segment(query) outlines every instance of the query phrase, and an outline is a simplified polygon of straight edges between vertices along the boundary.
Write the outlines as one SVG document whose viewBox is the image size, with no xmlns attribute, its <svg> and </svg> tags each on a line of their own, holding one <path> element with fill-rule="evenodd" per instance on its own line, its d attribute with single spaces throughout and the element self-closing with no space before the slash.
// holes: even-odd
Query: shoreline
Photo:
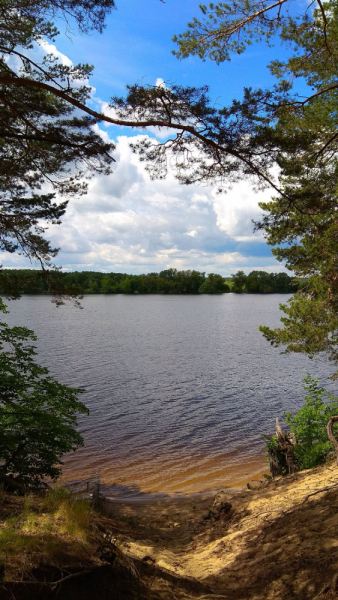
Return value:
<svg viewBox="0 0 338 600">
<path fill-rule="evenodd" d="M 197 499 L 202 498 L 211 498 L 221 493 L 228 494 L 230 495 L 239 493 L 248 488 L 248 484 L 258 489 L 265 481 L 262 480 L 266 471 L 247 479 L 240 485 L 236 483 L 236 485 L 209 490 L 205 490 L 191 494 L 182 492 L 175 495 L 170 495 L 158 492 L 159 493 L 148 493 L 146 492 L 124 497 L 119 496 L 103 495 L 106 499 L 112 502 L 122 504 L 137 504 L 139 503 L 150 504 L 158 502 L 173 501 L 179 502 L 180 501 Z M 254 486 L 258 483 L 257 487 Z"/>
<path fill-rule="evenodd" d="M 298 598 L 304 600 L 322 597 L 318 592 L 326 583 L 328 590 L 334 577 L 338 563 L 332 557 L 336 548 L 336 539 L 332 533 L 332 526 L 337 524 L 337 513 L 335 509 L 338 491 L 338 466 L 323 466 L 266 482 L 258 489 L 225 492 L 216 499 L 203 495 L 195 500 L 191 497 L 164 500 L 156 503 L 125 503 L 116 514 L 119 530 L 119 548 L 139 569 L 146 568 L 145 578 L 151 573 L 151 590 L 157 582 L 161 599 L 170 597 L 163 592 L 162 579 L 166 580 L 165 593 L 170 580 L 173 584 L 173 598 L 186 600 L 186 585 L 198 582 L 204 594 L 202 598 L 220 597 L 229 599 L 248 598 L 255 600 Z M 323 573 L 323 563 L 328 565 Z"/>
<path fill-rule="evenodd" d="M 85 453 L 84 449 L 76 456 L 66 457 L 60 484 L 75 492 L 87 492 L 99 485 L 101 494 L 113 501 L 126 502 L 155 502 L 161 499 L 170 498 L 184 498 L 203 494 L 211 496 L 221 491 L 240 491 L 254 480 L 264 479 L 264 474 L 269 474 L 269 470 L 263 450 L 249 454 L 244 451 L 226 452 L 214 456 L 208 453 L 198 456 L 187 456 L 183 455 L 169 456 L 158 456 L 144 459 L 122 460 L 115 462 L 110 460 L 103 463 L 95 452 Z"/>
<path fill-rule="evenodd" d="M 61 484 L 75 494 L 89 494 L 99 487 L 99 493 L 112 504 L 121 505 L 140 505 L 145 504 L 150 505 L 165 502 L 173 502 L 177 503 L 188 501 L 196 501 L 201 498 L 208 498 L 210 499 L 220 493 L 232 495 L 241 492 L 246 489 L 250 489 L 251 486 L 256 489 L 266 482 L 264 475 L 270 474 L 268 468 L 253 471 L 250 475 L 243 478 L 238 478 L 232 483 L 226 482 L 222 485 L 191 492 L 183 491 L 178 491 L 171 493 L 159 490 L 143 490 L 139 487 L 137 490 L 126 493 L 124 485 L 120 490 L 117 485 L 108 485 L 100 481 L 100 477 L 77 480 L 65 480 L 63 476 L 60 481 Z M 113 492 L 114 487 L 118 488 Z"/>
</svg>

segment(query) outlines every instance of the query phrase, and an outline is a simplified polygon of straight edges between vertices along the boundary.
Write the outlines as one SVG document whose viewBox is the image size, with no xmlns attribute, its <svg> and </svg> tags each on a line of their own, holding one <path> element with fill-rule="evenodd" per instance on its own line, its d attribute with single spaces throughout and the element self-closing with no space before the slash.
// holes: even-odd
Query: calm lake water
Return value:
<svg viewBox="0 0 338 600">
<path fill-rule="evenodd" d="M 281 355 L 280 350 L 272 348 L 257 330 L 260 324 L 275 326 L 279 323 L 279 303 L 288 301 L 285 295 L 245 295 L 225 294 L 217 296 L 112 296 L 97 295 L 84 297 L 82 311 L 68 305 L 57 309 L 45 296 L 25 296 L 21 300 L 9 303 L 10 314 L 6 316 L 7 322 L 32 328 L 38 336 L 38 358 L 59 380 L 72 386 L 87 388 L 82 398 L 90 410 L 90 416 L 79 419 L 79 429 L 85 439 L 85 447 L 66 457 L 64 473 L 65 480 L 82 481 L 99 478 L 110 495 L 138 498 L 143 494 L 178 494 L 211 491 L 240 486 L 255 475 L 266 470 L 261 433 L 273 433 L 276 416 L 281 417 L 283 410 L 297 411 L 303 403 L 302 379 L 308 370 L 334 393 L 337 386 L 327 379 L 333 371 L 327 362 L 311 361 L 302 355 Z"/>
</svg>

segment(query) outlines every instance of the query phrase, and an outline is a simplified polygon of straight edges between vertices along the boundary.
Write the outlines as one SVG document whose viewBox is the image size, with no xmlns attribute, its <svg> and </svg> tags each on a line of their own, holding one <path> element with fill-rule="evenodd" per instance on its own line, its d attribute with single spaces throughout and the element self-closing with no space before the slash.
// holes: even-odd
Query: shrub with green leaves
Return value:
<svg viewBox="0 0 338 600">
<path fill-rule="evenodd" d="M 88 410 L 83 403 L 78 400 L 78 396 L 83 390 L 69 387 L 60 383 L 49 374 L 47 369 L 36 364 L 34 358 L 35 352 L 34 347 L 27 342 L 36 339 L 33 332 L 24 327 L 9 327 L 5 322 L 0 322 L 0 480 L 9 477 L 18 477 L 23 484 L 30 486 L 43 486 L 46 478 L 56 480 L 61 472 L 61 459 L 62 455 L 77 448 L 83 444 L 83 439 L 75 429 L 78 414 L 87 414 Z M 0 310 L 5 312 L 3 304 L 0 299 Z"/>
<path fill-rule="evenodd" d="M 284 412 L 285 422 L 289 427 L 291 433 L 295 434 L 297 443 L 294 447 L 295 461 L 299 466 L 301 470 L 312 468 L 324 462 L 328 454 L 334 449 L 327 436 L 326 427 L 327 423 L 331 416 L 338 415 L 338 398 L 326 390 L 318 385 L 319 379 L 313 379 L 309 373 L 304 379 L 304 388 L 306 393 L 304 397 L 305 402 L 301 409 L 296 413 Z M 277 448 L 277 440 L 276 436 L 263 436 L 267 441 L 266 449 L 274 447 Z M 289 472 L 285 467 L 285 473 Z"/>
<path fill-rule="evenodd" d="M 290 431 L 295 434 L 297 442 L 295 446 L 295 455 L 296 459 L 300 464 L 302 469 L 306 469 L 314 467 L 322 463 L 328 454 L 334 449 L 327 436 L 326 427 L 327 423 L 331 416 L 338 414 L 338 398 L 323 388 L 318 385 L 319 379 L 313 379 L 309 374 L 303 379 L 306 393 L 304 397 L 305 403 L 301 409 L 295 414 L 289 412 L 285 412 L 285 422 L 290 426 Z"/>
</svg>

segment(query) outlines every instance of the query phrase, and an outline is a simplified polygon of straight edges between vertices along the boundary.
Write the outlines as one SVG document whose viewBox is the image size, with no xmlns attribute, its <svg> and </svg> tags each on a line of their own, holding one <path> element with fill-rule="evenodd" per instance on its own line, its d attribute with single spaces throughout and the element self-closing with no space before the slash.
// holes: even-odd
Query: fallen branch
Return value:
<svg viewBox="0 0 338 600">
<path fill-rule="evenodd" d="M 334 488 L 336 488 L 338 487 L 338 483 L 333 484 L 335 485 L 325 487 L 315 491 L 309 494 L 304 498 L 302 502 L 295 506 L 299 506 L 305 503 L 310 497 L 323 492 L 326 491 L 328 491 Z"/>
<path fill-rule="evenodd" d="M 44 582 L 39 581 L 25 580 L 14 580 L 7 582 L 10 584 L 22 584 L 26 585 L 29 584 L 55 587 L 59 585 L 72 578 L 75 578 L 90 572 L 89 570 L 85 570 L 69 575 L 68 575 L 60 580 L 48 582 L 44 581 Z"/>
<path fill-rule="evenodd" d="M 326 491 L 329 491 L 335 488 L 338 488 L 338 482 L 333 485 L 321 488 L 309 494 L 300 502 L 292 505 L 289 509 L 285 511 L 281 511 L 279 517 L 276 518 L 281 518 L 291 513 L 298 508 L 304 504 L 310 497 Z M 255 545 L 261 537 L 271 526 L 275 524 L 276 519 L 272 519 L 267 526 L 263 528 L 263 529 L 259 534 L 254 543 Z M 271 512 L 279 512 L 275 510 Z M 271 514 L 268 511 L 267 514 Z M 265 513 L 260 513 L 263 514 Z"/>
</svg>

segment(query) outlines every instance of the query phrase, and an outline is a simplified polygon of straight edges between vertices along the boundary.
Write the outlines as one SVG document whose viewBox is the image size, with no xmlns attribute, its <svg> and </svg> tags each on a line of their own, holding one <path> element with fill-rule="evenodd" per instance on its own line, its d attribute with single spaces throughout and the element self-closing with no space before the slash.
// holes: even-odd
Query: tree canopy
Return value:
<svg viewBox="0 0 338 600">
<path fill-rule="evenodd" d="M 50 0 L 39 2 L 28 0 L 4 0 L 0 8 L 0 251 L 21 253 L 39 262 L 54 292 L 56 279 L 50 275 L 51 261 L 58 250 L 52 247 L 44 235 L 45 225 L 59 223 L 66 209 L 68 198 L 86 191 L 86 180 L 92 173 L 108 173 L 113 159 L 111 153 L 114 144 L 106 143 L 95 131 L 96 118 L 76 112 L 76 107 L 60 96 L 42 87 L 47 80 L 58 90 L 67 90 L 68 96 L 78 103 L 86 103 L 91 93 L 87 80 L 92 68 L 88 65 L 64 66 L 50 53 L 39 63 L 33 61 L 31 50 L 45 38 L 53 39 L 58 34 L 53 21 L 61 15 L 65 20 L 74 19 L 83 33 L 95 29 L 102 30 L 105 14 L 114 7 L 113 0 Z M 40 486 L 45 484 L 47 478 L 54 481 L 59 476 L 62 455 L 82 445 L 83 439 L 75 429 L 77 414 L 88 414 L 88 409 L 77 399 L 81 390 L 71 388 L 56 381 L 34 359 L 35 349 L 30 343 L 35 338 L 33 332 L 23 327 L 10 327 L 1 321 L 0 329 L 0 483 L 7 485 L 19 476 L 21 486 Z M 17 278 L 7 273 L 3 278 L 5 296 L 17 297 L 22 291 Z M 27 82 L 34 82 L 35 87 L 27 86 Z M 0 299 L 0 311 L 5 309 Z M 21 78 L 23 85 L 16 85 Z"/>
<path fill-rule="evenodd" d="M 57 252 L 43 236 L 46 223 L 59 223 L 66 209 L 68 199 L 77 194 L 83 194 L 86 190 L 85 179 L 94 173 L 108 173 L 113 160 L 111 152 L 115 145 L 104 142 L 94 129 L 96 118 L 76 112 L 75 107 L 66 100 L 42 86 L 47 82 L 52 83 L 56 90 L 67 91 L 67 95 L 78 103 L 85 104 L 91 93 L 87 80 L 93 68 L 87 64 L 72 66 L 63 65 L 53 54 L 46 54 L 40 63 L 33 62 L 31 50 L 45 38 L 53 40 L 58 32 L 53 22 L 59 15 L 65 19 L 74 18 L 82 32 L 87 32 L 94 28 L 102 31 L 105 15 L 114 5 L 113 0 L 92 1 L 54 0 L 35 2 L 24 0 L 5 0 L 0 7 L 0 209 L 0 251 L 20 252 L 32 259 L 38 260 L 43 268 L 47 270 Z M 48 193 L 42 193 L 42 184 L 50 186 Z M 23 85 L 16 85 L 20 79 Z"/>
<path fill-rule="evenodd" d="M 232 285 L 231 290 L 236 293 L 275 293 L 294 293 L 299 289 L 307 285 L 307 281 L 297 282 L 294 277 L 290 277 L 287 273 L 268 273 L 264 271 L 259 271 L 255 270 L 246 275 L 243 271 L 239 271 L 235 274 L 232 275 Z"/>
<path fill-rule="evenodd" d="M 110 272 L 106 273 L 90 271 L 59 273 L 59 288 L 71 290 L 75 293 L 82 294 L 207 294 L 234 292 L 239 293 L 255 293 L 259 294 L 282 293 L 290 294 L 295 292 L 301 287 L 307 285 L 307 280 L 297 284 L 295 278 L 285 273 L 270 273 L 255 270 L 246 275 L 243 271 L 239 271 L 230 277 L 224 279 L 220 274 L 210 273 L 207 277 L 205 273 L 194 270 L 179 270 L 171 268 L 160 272 L 137 275 Z M 14 286 L 18 294 L 54 294 L 54 286 L 49 286 L 48 281 L 41 271 L 27 269 L 3 269 L 0 273 L 0 295 L 5 295 L 9 279 L 12 290 Z"/>
</svg>

